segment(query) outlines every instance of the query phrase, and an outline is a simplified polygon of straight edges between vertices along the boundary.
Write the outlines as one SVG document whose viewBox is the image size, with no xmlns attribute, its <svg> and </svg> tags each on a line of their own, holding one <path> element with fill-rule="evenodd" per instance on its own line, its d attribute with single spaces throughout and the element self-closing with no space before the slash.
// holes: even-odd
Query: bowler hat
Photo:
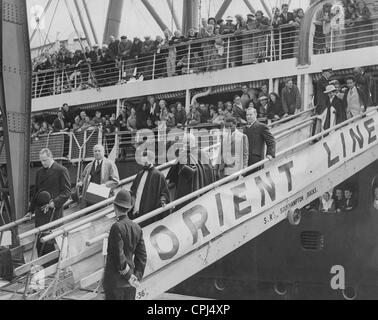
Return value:
<svg viewBox="0 0 378 320">
<path fill-rule="evenodd" d="M 48 204 L 52 199 L 51 194 L 49 192 L 45 191 L 42 191 L 38 193 L 36 197 L 36 201 L 35 202 L 38 207 L 42 207 Z"/>
<path fill-rule="evenodd" d="M 118 206 L 126 209 L 130 209 L 133 205 L 132 204 L 132 198 L 130 192 L 126 190 L 122 189 L 122 190 L 118 192 L 113 203 Z"/>
</svg>

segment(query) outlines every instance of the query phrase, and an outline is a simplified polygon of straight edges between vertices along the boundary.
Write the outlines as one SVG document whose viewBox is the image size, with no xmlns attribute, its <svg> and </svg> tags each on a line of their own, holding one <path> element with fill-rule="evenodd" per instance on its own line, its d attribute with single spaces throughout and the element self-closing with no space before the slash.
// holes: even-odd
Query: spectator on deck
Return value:
<svg viewBox="0 0 378 320">
<path fill-rule="evenodd" d="M 344 207 L 344 203 L 345 203 L 343 190 L 341 188 L 337 187 L 335 192 L 334 199 L 335 209 L 338 213 L 342 211 L 343 211 Z"/>
<path fill-rule="evenodd" d="M 240 96 L 238 95 L 237 94 L 234 98 L 234 102 L 232 111 L 232 115 L 237 119 L 238 123 L 246 124 L 246 114 L 244 109 L 243 108 Z"/>
<path fill-rule="evenodd" d="M 242 105 L 243 109 L 247 109 L 246 108 L 250 100 L 252 100 L 254 98 L 252 93 L 249 90 L 248 86 L 245 84 L 243 84 L 241 90 L 242 88 L 242 93 L 240 97 L 240 98 Z"/>
<path fill-rule="evenodd" d="M 108 53 L 111 60 L 115 61 L 118 57 L 119 51 L 118 53 L 119 47 L 119 40 L 116 40 L 114 36 L 110 36 L 109 40 L 108 49 Z"/>
<path fill-rule="evenodd" d="M 358 32 L 357 43 L 358 43 L 360 48 L 363 47 L 367 47 L 372 46 L 373 27 L 370 19 L 371 15 L 371 13 L 365 1 L 361 0 L 358 0 L 356 6 L 356 14 L 358 19 L 356 22 L 356 32 Z"/>
<path fill-rule="evenodd" d="M 137 128 L 136 121 L 137 123 L 136 114 L 135 108 L 132 108 L 131 111 L 131 113 L 128 119 L 127 120 L 126 126 L 128 131 L 133 132 L 137 131 Z"/>
<path fill-rule="evenodd" d="M 365 72 L 363 67 L 356 67 L 353 71 L 354 76 L 356 80 L 356 85 L 361 91 L 363 95 L 366 102 L 366 106 L 369 107 L 374 105 L 373 101 L 376 101 L 376 89 L 374 77 L 370 74 Z"/>
<path fill-rule="evenodd" d="M 356 81 L 354 77 L 351 76 L 346 79 L 348 89 L 345 94 L 344 99 L 344 103 L 347 107 L 346 111 L 347 115 L 347 119 L 353 118 L 354 117 L 366 111 L 366 108 L 367 104 L 365 100 L 365 96 L 363 94 L 361 90 L 356 87 Z"/>
<path fill-rule="evenodd" d="M 293 82 L 290 78 L 289 80 L 286 81 L 286 85 L 282 92 L 281 96 L 282 100 L 282 104 L 284 112 L 284 117 L 287 117 L 289 115 L 294 115 L 295 113 L 299 113 L 301 109 L 301 105 L 302 101 L 300 92 L 298 88 Z"/>
<path fill-rule="evenodd" d="M 344 203 L 344 211 L 352 211 L 355 207 L 356 209 L 357 203 L 354 197 L 353 198 L 353 193 L 351 189 L 349 188 L 345 188 L 344 193 L 345 200 Z"/>
<path fill-rule="evenodd" d="M 357 32 L 356 22 L 357 16 L 355 4 L 353 3 L 349 3 L 345 12 L 345 19 L 346 35 L 346 39 L 345 43 L 346 47 L 347 50 L 354 49 L 358 48 L 358 39 L 359 35 L 355 33 Z"/>
<path fill-rule="evenodd" d="M 176 124 L 178 128 L 185 126 L 186 122 L 187 122 L 185 109 L 182 104 L 183 103 L 178 102 L 176 108 L 177 108 L 176 113 Z"/>
<path fill-rule="evenodd" d="M 201 123 L 208 123 L 209 118 L 210 120 L 210 115 L 208 106 L 206 104 L 202 103 L 201 103 L 198 110 L 200 114 L 200 117 Z"/>
<path fill-rule="evenodd" d="M 74 133 L 79 132 L 80 132 L 82 127 L 83 123 L 81 120 L 80 116 L 76 116 L 74 122 L 73 127 L 73 131 Z"/>
<path fill-rule="evenodd" d="M 69 130 L 64 120 L 63 113 L 62 111 L 58 111 L 57 115 L 57 119 L 55 119 L 53 124 L 54 132 L 66 132 Z"/>
<path fill-rule="evenodd" d="M 213 106 L 210 109 L 210 118 L 209 122 L 215 125 L 222 125 L 224 122 L 224 117 L 219 114 L 218 109 L 217 107 Z"/>
<path fill-rule="evenodd" d="M 92 122 L 94 126 L 98 126 L 99 127 L 104 125 L 104 122 L 102 118 L 102 114 L 101 111 L 96 111 L 95 116 L 92 120 Z"/>
<path fill-rule="evenodd" d="M 327 192 L 323 194 L 323 195 L 320 202 L 319 211 L 322 213 L 335 213 L 335 205 L 334 201 L 331 197 L 329 192 Z"/>
<path fill-rule="evenodd" d="M 268 97 L 266 96 L 262 96 L 257 100 L 259 100 L 259 104 L 258 111 L 257 109 L 259 121 L 266 123 L 267 122 L 268 114 Z"/>
<path fill-rule="evenodd" d="M 295 12 L 294 14 L 295 16 L 295 25 L 298 29 L 299 28 L 304 18 L 304 14 L 305 14 L 303 9 L 302 8 L 298 8 Z"/>
<path fill-rule="evenodd" d="M 187 122 L 189 126 L 195 126 L 200 124 L 201 122 L 201 115 L 199 111 L 197 109 L 197 103 L 194 103 L 191 107 L 189 112 L 187 116 Z"/>
<path fill-rule="evenodd" d="M 121 41 L 119 44 L 118 52 L 119 54 L 120 59 L 125 60 L 129 59 L 132 45 L 132 42 L 126 38 L 128 37 L 126 36 L 121 36 Z"/>
<path fill-rule="evenodd" d="M 284 59 L 288 59 L 293 57 L 294 50 L 294 33 L 295 29 L 294 24 L 294 17 L 293 13 L 288 11 L 289 7 L 288 4 L 283 4 L 282 7 L 281 19 L 283 27 L 281 28 L 282 40 L 282 58 Z"/>
<path fill-rule="evenodd" d="M 74 114 L 70 109 L 68 104 L 64 102 L 62 110 L 64 119 L 68 128 L 71 129 L 74 122 Z"/>
<path fill-rule="evenodd" d="M 276 93 L 273 92 L 269 94 L 268 108 L 267 115 L 268 119 L 273 120 L 271 121 L 276 121 L 280 120 L 284 113 L 283 111 L 282 104 L 280 98 Z"/>
</svg>

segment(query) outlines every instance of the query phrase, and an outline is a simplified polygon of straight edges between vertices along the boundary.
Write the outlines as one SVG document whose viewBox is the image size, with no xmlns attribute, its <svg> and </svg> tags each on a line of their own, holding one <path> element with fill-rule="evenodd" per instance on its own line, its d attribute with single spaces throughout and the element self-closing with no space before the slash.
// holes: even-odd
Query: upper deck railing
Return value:
<svg viewBox="0 0 378 320">
<path fill-rule="evenodd" d="M 290 24 L 277 27 L 268 27 L 263 30 L 249 30 L 239 31 L 234 34 L 220 35 L 202 39 L 186 41 L 175 45 L 163 46 L 154 54 L 115 61 L 89 63 L 83 62 L 77 66 L 72 65 L 49 70 L 43 70 L 33 73 L 33 98 L 37 98 L 93 88 L 98 88 L 123 84 L 130 82 L 159 79 L 163 78 L 188 74 L 201 73 L 254 64 L 293 58 L 298 54 L 298 28 L 294 25 Z"/>
</svg>

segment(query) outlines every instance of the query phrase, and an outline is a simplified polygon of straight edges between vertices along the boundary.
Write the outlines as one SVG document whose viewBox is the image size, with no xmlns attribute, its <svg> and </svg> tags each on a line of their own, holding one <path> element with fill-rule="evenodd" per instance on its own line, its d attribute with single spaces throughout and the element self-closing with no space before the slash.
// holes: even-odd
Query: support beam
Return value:
<svg viewBox="0 0 378 320">
<path fill-rule="evenodd" d="M 109 3 L 106 22 L 103 36 L 102 43 L 107 43 L 110 36 L 115 36 L 113 37 L 119 38 L 119 29 L 121 21 L 124 2 L 124 0 L 110 0 Z"/>
<path fill-rule="evenodd" d="M 167 26 L 163 21 L 154 8 L 149 2 L 148 0 L 141 0 L 141 1 L 154 19 L 157 23 L 163 32 L 164 31 L 167 29 Z"/>
<path fill-rule="evenodd" d="M 194 28 L 198 27 L 199 9 L 199 0 L 184 0 L 183 7 L 183 21 L 182 25 L 183 31 L 182 29 L 183 34 L 187 34 L 187 33 L 189 29 L 194 27 Z"/>
<path fill-rule="evenodd" d="M 177 29 L 180 30 L 181 30 L 181 26 L 175 9 L 173 4 L 173 0 L 167 0 L 167 3 L 169 7 L 171 13 Z"/>
<path fill-rule="evenodd" d="M 93 23 L 88 7 L 87 2 L 87 0 L 81 0 L 83 1 L 83 5 L 87 16 L 92 33 L 95 43 L 99 44 L 100 46 L 99 40 L 98 42 L 98 37 L 95 29 Z"/>
<path fill-rule="evenodd" d="M 78 15 L 80 22 L 81 25 L 88 43 L 91 49 L 92 47 L 91 39 L 90 39 L 88 31 L 86 27 L 85 22 L 82 15 L 80 7 L 78 3 L 78 0 L 74 0 L 74 2 Z"/>
<path fill-rule="evenodd" d="M 29 204 L 30 139 L 31 104 L 32 98 L 31 94 L 32 88 L 32 69 L 30 49 L 29 27 L 27 17 L 27 5 L 25 0 L 2 0 L 2 18 L 0 30 L 1 43 L 0 58 L 4 67 L 0 75 L 0 105 L 5 146 L 7 178 L 9 187 L 10 203 L 11 207 L 12 221 L 23 218 L 27 211 Z"/>
<path fill-rule="evenodd" d="M 250 11 L 250 12 L 254 14 L 255 12 L 255 10 L 251 4 L 249 0 L 243 0 Z"/>
<path fill-rule="evenodd" d="M 268 8 L 270 7 L 266 4 L 265 0 L 260 0 L 261 3 L 269 18 L 272 19 L 272 15 L 271 8 Z"/>
<path fill-rule="evenodd" d="M 232 1 L 233 0 L 224 0 L 224 1 L 221 6 L 217 13 L 216 12 L 215 18 L 217 21 L 221 19 L 222 19 L 222 18 L 229 7 Z"/>
</svg>

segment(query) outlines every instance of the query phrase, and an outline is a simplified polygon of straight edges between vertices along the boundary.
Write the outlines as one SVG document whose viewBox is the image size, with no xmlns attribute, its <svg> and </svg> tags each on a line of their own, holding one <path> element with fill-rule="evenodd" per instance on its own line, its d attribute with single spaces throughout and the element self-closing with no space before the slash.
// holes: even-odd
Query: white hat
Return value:
<svg viewBox="0 0 378 320">
<path fill-rule="evenodd" d="M 268 97 L 264 96 L 262 96 L 257 99 L 262 101 L 263 100 L 268 100 Z"/>
<path fill-rule="evenodd" d="M 226 21 L 233 21 L 234 18 L 232 16 L 228 16 L 226 19 Z"/>
<path fill-rule="evenodd" d="M 323 92 L 326 93 L 326 94 L 331 92 L 336 91 L 336 89 L 334 85 L 329 85 L 326 87 L 326 91 Z"/>
</svg>

